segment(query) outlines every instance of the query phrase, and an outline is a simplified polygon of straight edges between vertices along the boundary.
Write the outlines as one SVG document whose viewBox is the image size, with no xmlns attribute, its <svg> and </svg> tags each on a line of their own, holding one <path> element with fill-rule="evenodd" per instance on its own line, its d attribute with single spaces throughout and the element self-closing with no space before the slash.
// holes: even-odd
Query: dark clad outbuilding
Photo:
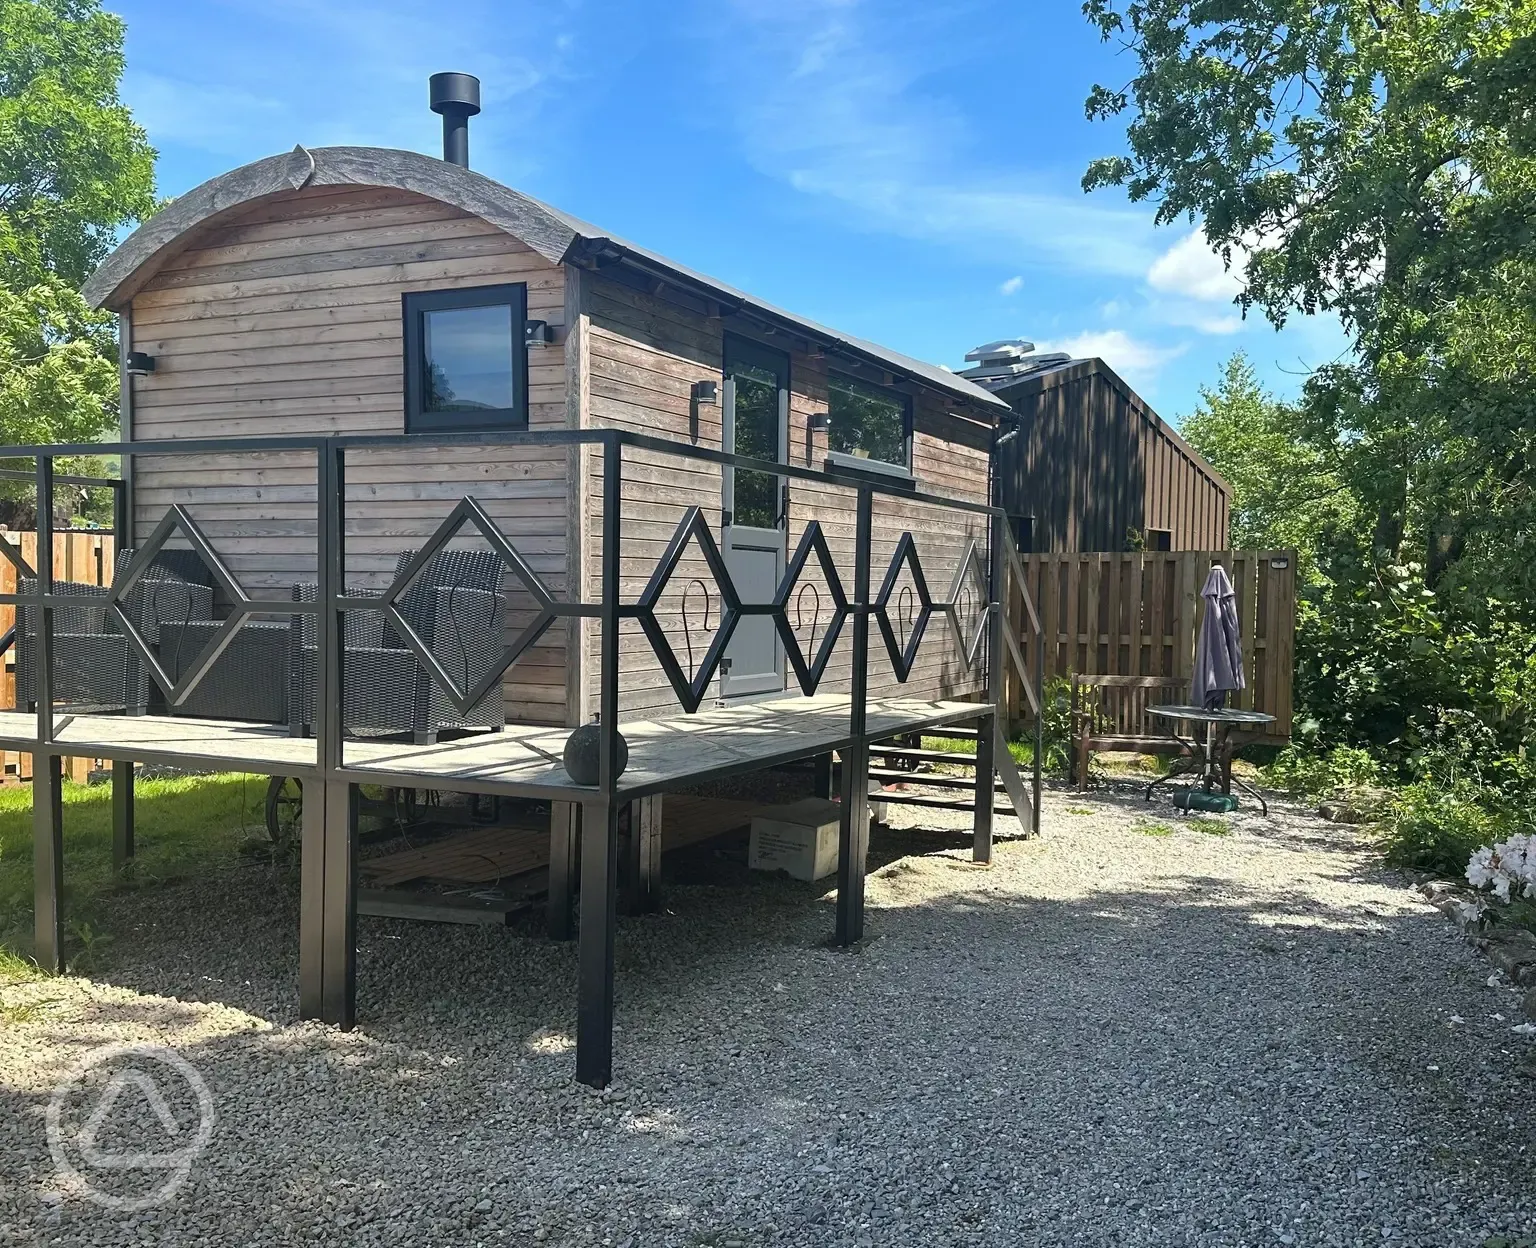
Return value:
<svg viewBox="0 0 1536 1248">
<path fill-rule="evenodd" d="M 1046 367 L 992 390 L 1011 405 L 1020 418 L 1019 434 L 999 446 L 998 458 L 1002 503 L 1009 512 L 1020 549 L 1041 553 L 1129 550 L 1223 550 L 1229 538 L 1229 487 L 1225 481 L 1103 361 L 1094 357 Z"/>
</svg>

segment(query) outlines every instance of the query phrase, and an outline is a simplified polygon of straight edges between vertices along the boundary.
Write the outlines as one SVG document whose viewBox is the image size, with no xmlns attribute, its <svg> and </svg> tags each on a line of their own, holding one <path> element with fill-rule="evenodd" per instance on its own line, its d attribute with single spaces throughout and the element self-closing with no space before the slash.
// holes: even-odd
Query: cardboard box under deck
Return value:
<svg viewBox="0 0 1536 1248">
<path fill-rule="evenodd" d="M 837 803 L 817 798 L 808 798 L 788 805 L 768 808 L 752 818 L 749 847 L 749 867 L 760 870 L 785 872 L 795 878 L 811 881 L 830 875 L 837 870 L 839 851 L 840 810 Z"/>
</svg>

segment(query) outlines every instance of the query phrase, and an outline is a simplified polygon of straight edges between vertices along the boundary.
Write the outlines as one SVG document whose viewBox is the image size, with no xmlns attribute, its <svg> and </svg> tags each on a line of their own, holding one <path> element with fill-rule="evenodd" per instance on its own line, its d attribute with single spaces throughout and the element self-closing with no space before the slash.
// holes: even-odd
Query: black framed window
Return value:
<svg viewBox="0 0 1536 1248">
<path fill-rule="evenodd" d="M 527 285 L 518 283 L 403 294 L 406 433 L 442 432 L 527 427 Z"/>
<path fill-rule="evenodd" d="M 910 396 L 853 378 L 833 373 L 829 378 L 829 450 L 835 456 L 872 461 L 910 472 L 912 425 Z"/>
</svg>

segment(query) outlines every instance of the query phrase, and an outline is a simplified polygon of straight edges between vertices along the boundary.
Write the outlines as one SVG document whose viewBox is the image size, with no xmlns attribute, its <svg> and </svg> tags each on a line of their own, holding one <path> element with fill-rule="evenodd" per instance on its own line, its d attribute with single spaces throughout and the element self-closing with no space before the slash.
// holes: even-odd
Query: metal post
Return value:
<svg viewBox="0 0 1536 1248">
<path fill-rule="evenodd" d="M 569 941 L 575 934 L 574 907 L 581 805 L 573 802 L 551 802 L 550 860 L 548 880 L 547 929 L 550 940 Z"/>
<path fill-rule="evenodd" d="M 1004 516 L 994 514 L 989 521 L 989 598 L 986 647 L 986 699 L 992 712 L 979 719 L 973 833 L 973 861 L 989 864 L 992 860 L 992 848 L 996 752 L 1007 749 L 1001 703 L 1004 671 L 1003 637 L 1006 578 Z"/>
<path fill-rule="evenodd" d="M 53 532 L 54 475 L 52 457 L 38 455 L 36 462 L 36 498 L 37 520 L 36 584 L 38 594 L 34 684 L 36 695 L 36 736 L 39 742 L 53 742 L 53 672 L 54 613 L 47 599 L 54 591 Z"/>
<path fill-rule="evenodd" d="M 868 791 L 869 743 L 866 733 L 873 493 L 868 487 L 859 487 L 855 544 L 855 572 L 852 599 L 852 627 L 849 747 L 842 757 L 840 846 L 836 922 L 836 943 L 854 945 L 863 936 L 865 879 L 869 831 Z"/>
<path fill-rule="evenodd" d="M 833 755 L 829 753 L 814 757 L 813 796 L 826 800 L 831 798 L 833 790 Z"/>
<path fill-rule="evenodd" d="M 581 915 L 578 952 L 579 964 L 576 1076 L 581 1083 L 603 1088 L 610 1082 L 612 1069 L 614 998 L 614 937 L 617 909 L 617 806 L 597 800 L 583 804 L 581 815 Z"/>
<path fill-rule="evenodd" d="M 356 945 L 356 870 L 357 786 L 339 781 L 325 781 L 322 794 L 315 794 L 325 805 L 323 864 L 324 909 L 321 1002 L 321 1019 L 349 1030 L 355 1021 Z"/>
<path fill-rule="evenodd" d="M 1034 720 L 1034 732 L 1032 778 L 1032 834 L 1040 833 L 1044 742 L 1043 716 L 1045 712 L 1044 689 L 1045 622 L 1043 618 L 1035 632 L 1034 677 L 1036 710 Z"/>
<path fill-rule="evenodd" d="M 318 605 L 316 671 L 317 704 L 314 723 L 320 772 L 327 781 L 342 765 L 343 622 L 334 600 L 344 592 L 345 550 L 343 513 L 344 497 L 344 452 L 330 439 L 325 439 L 319 452 L 319 497 L 317 601 Z"/>
<path fill-rule="evenodd" d="M 62 973 L 65 968 L 62 902 L 63 877 L 62 812 L 62 773 L 60 756 L 52 752 L 33 755 L 33 788 L 35 919 L 34 956 L 39 966 L 49 973 Z"/>
<path fill-rule="evenodd" d="M 662 795 L 658 794 L 637 799 L 627 805 L 628 832 L 623 842 L 626 849 L 623 874 L 624 909 L 626 914 L 635 915 L 654 913 L 660 909 L 660 874 L 662 843 Z"/>
<path fill-rule="evenodd" d="M 325 889 L 325 855 L 327 803 L 324 799 L 324 783 L 317 779 L 304 782 L 304 798 L 301 808 L 300 859 L 299 972 L 300 1017 L 306 1019 L 320 1019 L 324 1015 Z"/>
<path fill-rule="evenodd" d="M 584 804 L 581 816 L 581 915 L 579 941 L 577 1080 L 593 1086 L 605 1087 L 611 1078 L 614 986 L 614 938 L 617 909 L 618 846 L 617 761 L 619 688 L 620 564 L 622 472 L 622 442 L 616 434 L 604 441 L 601 633 L 599 700 L 600 718 L 599 799 Z"/>
<path fill-rule="evenodd" d="M 120 870 L 134 857 L 134 804 L 135 764 L 130 760 L 113 760 L 112 767 L 113 840 L 113 860 L 115 869 Z"/>
<path fill-rule="evenodd" d="M 35 956 L 40 966 L 51 972 L 62 972 L 65 966 L 62 903 L 63 880 L 62 807 L 62 775 L 60 755 L 48 749 L 33 753 Z M 40 744 L 53 742 L 53 609 L 46 599 L 53 593 L 53 458 L 39 454 L 36 463 L 37 551 L 35 568 L 37 593 L 34 686 L 36 693 L 36 737 Z"/>
</svg>

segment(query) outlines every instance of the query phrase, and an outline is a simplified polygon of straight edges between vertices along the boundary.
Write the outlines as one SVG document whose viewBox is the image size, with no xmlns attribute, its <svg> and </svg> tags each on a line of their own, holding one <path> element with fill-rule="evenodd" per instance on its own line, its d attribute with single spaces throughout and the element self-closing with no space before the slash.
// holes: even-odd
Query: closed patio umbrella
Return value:
<svg viewBox="0 0 1536 1248">
<path fill-rule="evenodd" d="M 1236 607 L 1235 590 L 1224 567 L 1218 563 L 1213 565 L 1202 590 L 1206 608 L 1196 645 L 1191 692 L 1191 704 L 1209 709 L 1219 709 L 1224 705 L 1227 692 L 1245 688 L 1240 631 Z"/>
</svg>

